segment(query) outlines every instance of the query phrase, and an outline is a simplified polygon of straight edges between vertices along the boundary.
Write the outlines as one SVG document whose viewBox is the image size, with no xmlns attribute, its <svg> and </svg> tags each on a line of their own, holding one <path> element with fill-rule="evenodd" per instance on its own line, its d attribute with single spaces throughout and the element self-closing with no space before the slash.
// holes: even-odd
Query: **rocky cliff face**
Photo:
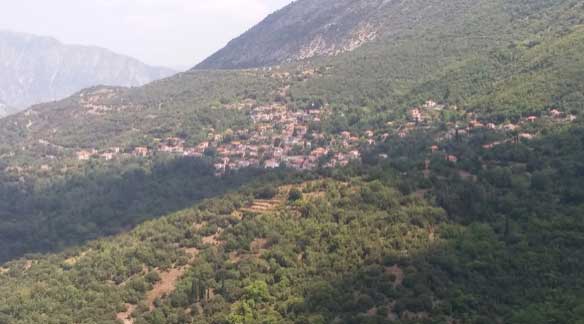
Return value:
<svg viewBox="0 0 584 324">
<path fill-rule="evenodd" d="M 256 67 L 312 58 L 312 57 L 337 55 L 358 48 L 364 44 L 377 38 L 380 31 L 380 23 L 376 18 L 376 14 L 384 7 L 390 4 L 392 0 L 299 0 L 276 12 L 244 34 L 229 43 L 226 47 L 198 65 L 195 69 L 226 69 Z"/>
<path fill-rule="evenodd" d="M 368 43 L 380 43 L 389 45 L 405 38 L 420 37 L 427 33 L 432 33 L 437 28 L 444 32 L 453 21 L 468 29 L 474 25 L 464 25 L 464 19 L 472 20 L 474 16 L 480 16 L 489 13 L 496 17 L 506 16 L 500 13 L 509 9 L 514 0 L 496 0 L 491 3 L 473 0 L 298 0 L 271 15 L 239 37 L 233 40 L 225 47 L 195 67 L 195 69 L 229 69 L 250 68 L 274 65 L 319 57 L 336 56 L 359 48 Z"/>
<path fill-rule="evenodd" d="M 148 66 L 134 59 L 114 53 L 104 49 L 93 47 L 64 45 L 55 39 L 24 34 L 0 31 L 0 98 L 6 105 L 23 108 L 36 103 L 60 99 L 70 95 L 84 88 L 97 85 L 138 86 L 170 75 L 175 72 L 169 69 Z"/>
</svg>

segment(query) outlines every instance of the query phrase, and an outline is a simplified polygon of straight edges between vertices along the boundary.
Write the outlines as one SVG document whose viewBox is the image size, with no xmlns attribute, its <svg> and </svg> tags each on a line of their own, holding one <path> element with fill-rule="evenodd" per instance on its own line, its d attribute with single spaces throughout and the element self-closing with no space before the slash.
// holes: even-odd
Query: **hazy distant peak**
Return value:
<svg viewBox="0 0 584 324">
<path fill-rule="evenodd" d="M 84 88 L 99 84 L 121 86 L 138 86 L 172 75 L 176 71 L 166 68 L 149 66 L 133 58 L 115 53 L 106 49 L 92 46 L 72 45 L 66 45 L 51 37 L 40 36 L 4 30 L 0 32 L 0 98 L 6 105 L 22 108 L 41 102 L 57 100 L 68 96 Z"/>
</svg>

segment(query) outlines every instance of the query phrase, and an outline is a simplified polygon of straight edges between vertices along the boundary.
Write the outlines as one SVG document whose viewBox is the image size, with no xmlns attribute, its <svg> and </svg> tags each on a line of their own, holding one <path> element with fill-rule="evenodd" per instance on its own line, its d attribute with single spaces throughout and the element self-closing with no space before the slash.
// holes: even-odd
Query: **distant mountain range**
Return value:
<svg viewBox="0 0 584 324">
<path fill-rule="evenodd" d="M 25 108 L 33 104 L 61 99 L 89 86 L 100 85 L 137 86 L 172 75 L 176 72 L 167 68 L 149 66 L 135 59 L 114 53 L 108 50 L 96 47 L 63 44 L 52 38 L 0 30 L 0 100 L 9 106 L 21 109 Z M 17 110 L 5 111 L 0 107 L 0 115 Z"/>
</svg>

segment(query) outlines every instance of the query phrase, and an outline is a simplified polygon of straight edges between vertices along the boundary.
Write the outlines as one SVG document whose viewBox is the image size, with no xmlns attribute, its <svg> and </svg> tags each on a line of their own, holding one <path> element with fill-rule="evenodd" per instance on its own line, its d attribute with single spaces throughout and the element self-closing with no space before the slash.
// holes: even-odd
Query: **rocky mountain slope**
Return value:
<svg viewBox="0 0 584 324">
<path fill-rule="evenodd" d="M 137 86 L 171 75 L 174 71 L 164 68 L 148 66 L 132 58 L 117 54 L 104 49 L 93 47 L 66 45 L 52 38 L 31 35 L 4 31 L 0 31 L 0 99 L 10 106 L 24 108 L 36 103 L 61 99 L 90 86 L 98 85 Z"/>
<path fill-rule="evenodd" d="M 246 33 L 230 42 L 226 47 L 199 64 L 196 68 L 201 69 L 232 68 L 243 68 L 277 64 L 282 62 L 299 60 L 324 55 L 335 55 L 358 48 L 365 43 L 374 39 L 378 36 L 380 25 L 371 20 L 371 16 L 388 2 L 383 0 L 354 1 L 350 0 L 302 0 L 293 3 L 271 15 Z"/>
<path fill-rule="evenodd" d="M 464 27 L 459 23 L 466 22 L 464 30 L 458 29 L 461 33 L 441 34 L 442 38 L 457 35 L 471 40 L 480 37 L 504 37 L 505 34 L 491 34 L 491 30 L 509 27 L 511 23 L 520 23 L 520 19 L 530 15 L 541 13 L 551 8 L 549 2 L 535 0 L 520 2 L 509 0 L 499 0 L 490 2 L 465 0 L 438 1 L 432 0 L 299 0 L 274 13 L 239 37 L 233 40 L 225 47 L 198 65 L 195 69 L 226 69 L 255 67 L 279 64 L 326 56 L 336 56 L 346 52 L 350 52 L 368 43 L 375 42 L 385 44 L 402 41 L 409 38 L 419 38 L 425 34 L 431 35 L 438 31 L 454 32 L 457 28 Z M 555 8 L 559 8 L 571 2 L 563 0 L 553 4 Z M 508 34 L 518 35 L 518 31 L 507 30 Z M 474 20 L 481 16 L 486 17 L 484 21 Z M 491 25 L 485 23 L 490 20 Z"/>
</svg>

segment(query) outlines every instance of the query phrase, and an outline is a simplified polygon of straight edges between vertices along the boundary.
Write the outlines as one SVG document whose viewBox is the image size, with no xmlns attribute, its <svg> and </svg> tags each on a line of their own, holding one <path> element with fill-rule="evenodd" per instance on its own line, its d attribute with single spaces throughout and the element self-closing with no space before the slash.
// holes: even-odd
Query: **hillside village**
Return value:
<svg viewBox="0 0 584 324">
<path fill-rule="evenodd" d="M 110 147 L 105 149 L 89 148 L 78 150 L 66 148 L 41 139 L 37 142 L 49 151 L 64 152 L 63 156 L 46 155 L 41 166 L 7 166 L 8 173 L 47 172 L 53 168 L 51 161 L 57 161 L 63 157 L 83 163 L 92 160 L 112 161 L 133 158 L 147 158 L 162 154 L 208 159 L 212 161 L 217 177 L 244 168 L 258 168 L 273 169 L 283 167 L 299 170 L 313 170 L 319 168 L 331 168 L 361 161 L 363 155 L 369 148 L 392 139 L 405 139 L 415 131 L 430 132 L 435 140 L 427 149 L 428 155 L 440 155 L 454 164 L 463 157 L 449 151 L 447 143 L 452 140 L 456 141 L 480 131 L 488 133 L 493 140 L 482 144 L 483 149 L 488 150 L 502 144 L 534 139 L 542 129 L 553 124 L 573 122 L 577 117 L 554 109 L 537 116 L 527 116 L 514 122 L 506 121 L 498 124 L 488 121 L 477 113 L 468 112 L 455 106 L 437 102 L 431 99 L 420 105 L 405 110 L 400 118 L 386 122 L 384 127 L 350 132 L 345 130 L 334 133 L 322 130 L 325 123 L 333 117 L 334 108 L 318 99 L 303 103 L 301 108 L 288 104 L 286 98 L 290 97 L 290 85 L 297 81 L 301 82 L 321 76 L 327 69 L 302 68 L 292 73 L 277 66 L 250 70 L 255 76 L 258 72 L 277 81 L 281 86 L 272 93 L 274 101 L 262 103 L 250 98 L 222 104 L 222 109 L 236 111 L 249 117 L 251 127 L 221 131 L 210 128 L 204 140 L 194 142 L 183 134 L 179 136 L 152 139 L 143 146 Z M 78 99 L 86 114 L 102 117 L 108 114 L 132 108 L 139 109 L 144 107 L 131 107 L 126 103 L 112 101 L 121 90 L 114 88 L 97 88 L 81 94 Z M 25 113 L 26 117 L 37 112 L 32 110 Z M 382 159 L 389 157 L 382 153 L 378 157 Z"/>
<path fill-rule="evenodd" d="M 83 150 L 76 153 L 78 161 L 85 161 L 96 158 L 108 161 L 117 158 L 133 156 L 143 158 L 157 154 L 170 154 L 181 156 L 212 159 L 217 176 L 222 176 L 229 172 L 245 168 L 261 168 L 270 169 L 285 167 L 300 170 L 313 170 L 320 167 L 329 168 L 348 165 L 352 161 L 359 162 L 364 149 L 387 140 L 391 137 L 405 138 L 412 132 L 420 129 L 431 130 L 443 117 L 442 112 L 447 110 L 457 112 L 457 107 L 450 107 L 428 100 L 425 104 L 407 110 L 407 120 L 388 122 L 385 129 L 367 130 L 359 134 L 344 131 L 337 134 L 325 134 L 318 131 L 320 123 L 331 113 L 329 106 L 314 102 L 305 109 L 291 109 L 284 103 L 275 103 L 255 106 L 251 103 L 225 105 L 225 109 L 247 110 L 253 125 L 250 129 L 230 130 L 220 133 L 211 130 L 208 135 L 208 139 L 193 147 L 186 146 L 186 139 L 175 137 L 167 138 L 149 147 L 145 146 L 124 149 L 114 147 L 104 151 L 92 150 Z M 448 122 L 448 129 L 437 134 L 435 144 L 428 148 L 429 154 L 443 154 L 446 160 L 455 163 L 461 158 L 446 151 L 442 143 L 460 138 L 479 130 L 484 130 L 501 135 L 504 139 L 484 144 L 483 149 L 491 149 L 500 144 L 534 139 L 537 135 L 530 127 L 539 122 L 565 123 L 574 121 L 577 117 L 561 112 L 555 108 L 543 116 L 528 116 L 515 123 L 510 122 L 499 124 L 481 122 L 480 117 L 473 113 L 458 112 L 463 118 L 454 122 Z M 379 158 L 387 158 L 386 154 L 381 154 Z"/>
<path fill-rule="evenodd" d="M 137 147 L 123 151 L 118 146 L 101 152 L 94 149 L 78 151 L 76 154 L 79 161 L 85 161 L 95 158 L 111 160 L 119 156 L 130 155 L 137 157 L 145 157 L 156 154 L 165 153 L 197 158 L 208 157 L 214 159 L 214 166 L 218 176 L 231 171 L 251 167 L 271 169 L 285 167 L 301 170 L 311 170 L 321 166 L 329 167 L 344 166 L 351 162 L 360 160 L 359 145 L 364 144 L 375 144 L 374 131 L 369 131 L 359 137 L 346 131 L 331 137 L 313 129 L 320 123 L 328 108 L 314 103 L 310 109 L 290 110 L 286 105 L 275 103 L 269 105 L 253 107 L 248 111 L 254 127 L 235 131 L 229 130 L 220 134 L 212 130 L 208 135 L 208 140 L 200 143 L 194 147 L 185 146 L 185 139 L 175 137 L 167 138 L 150 147 Z M 243 105 L 227 106 L 226 109 L 246 109 Z"/>
</svg>

